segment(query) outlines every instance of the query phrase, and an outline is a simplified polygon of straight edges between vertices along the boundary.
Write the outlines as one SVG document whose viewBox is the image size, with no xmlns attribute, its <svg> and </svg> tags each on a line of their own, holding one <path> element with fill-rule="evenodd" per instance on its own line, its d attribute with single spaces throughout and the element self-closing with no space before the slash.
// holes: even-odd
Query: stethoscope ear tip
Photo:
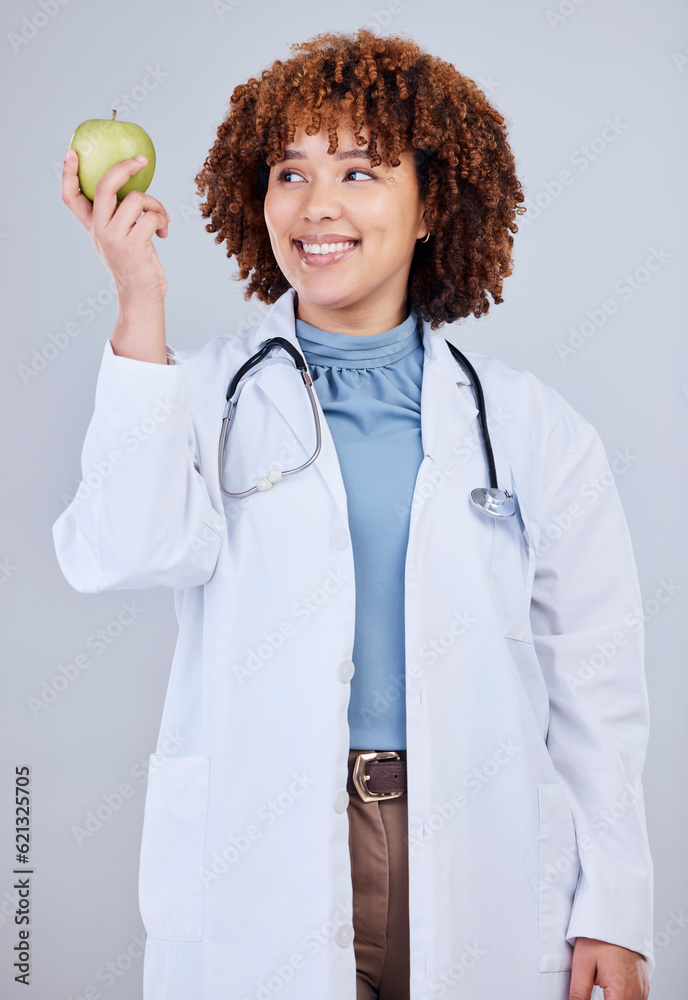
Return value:
<svg viewBox="0 0 688 1000">
<path fill-rule="evenodd" d="M 504 491 L 496 488 L 477 488 L 471 491 L 470 497 L 472 502 L 483 513 L 496 518 L 505 518 L 511 516 L 515 513 L 515 507 L 513 498 Z"/>
</svg>

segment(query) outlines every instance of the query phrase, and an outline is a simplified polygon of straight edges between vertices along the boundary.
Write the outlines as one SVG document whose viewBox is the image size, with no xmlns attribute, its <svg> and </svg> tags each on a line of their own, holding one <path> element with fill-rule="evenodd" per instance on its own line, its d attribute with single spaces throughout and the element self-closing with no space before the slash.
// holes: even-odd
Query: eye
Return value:
<svg viewBox="0 0 688 1000">
<path fill-rule="evenodd" d="M 280 181 L 284 180 L 288 175 L 292 175 L 298 176 L 294 170 L 288 169 L 282 169 L 279 173 L 276 180 Z"/>
<path fill-rule="evenodd" d="M 298 177 L 300 176 L 294 169 L 285 168 L 278 173 L 277 180 L 280 181 L 285 181 L 288 176 L 294 176 Z M 374 175 L 372 173 L 356 168 L 351 168 L 345 175 L 346 178 L 353 174 L 359 174 L 370 179 L 374 179 Z"/>
<path fill-rule="evenodd" d="M 351 174 L 360 174 L 365 177 L 373 179 L 374 175 L 372 173 L 362 170 L 353 168 L 344 175 L 348 177 Z"/>
</svg>

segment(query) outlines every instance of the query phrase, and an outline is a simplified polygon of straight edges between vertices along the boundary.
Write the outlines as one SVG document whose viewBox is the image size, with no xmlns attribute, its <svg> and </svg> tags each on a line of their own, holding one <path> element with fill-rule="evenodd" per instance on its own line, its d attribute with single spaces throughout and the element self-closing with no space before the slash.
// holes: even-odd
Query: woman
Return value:
<svg viewBox="0 0 688 1000">
<path fill-rule="evenodd" d="M 140 905 L 147 932 L 144 1000 L 307 998 L 588 998 L 594 982 L 613 991 L 615 1000 L 646 1000 L 652 967 L 651 870 L 639 784 L 648 728 L 640 633 L 624 625 L 624 614 L 640 600 L 628 530 L 598 434 L 556 391 L 529 374 L 481 354 L 471 355 L 489 409 L 504 517 L 487 516 L 469 495 L 487 476 L 474 379 L 437 331 L 443 323 L 487 312 L 510 272 L 515 217 L 523 200 L 502 118 L 472 81 L 402 37 L 381 39 L 362 29 L 355 36 L 324 34 L 295 47 L 297 54 L 237 88 L 197 182 L 207 227 L 237 260 L 247 293 L 272 306 L 261 324 L 241 336 L 216 338 L 199 351 L 178 351 L 166 346 L 163 301 L 167 286 L 151 238 L 166 235 L 170 217 L 155 197 L 131 192 L 117 207 L 115 192 L 141 165 L 122 160 L 99 182 L 93 207 L 78 191 L 75 155 L 65 161 L 62 197 L 89 231 L 118 288 L 118 318 L 99 373 L 95 410 L 82 453 L 83 473 L 109 462 L 101 487 L 80 494 L 54 525 L 56 555 L 77 591 L 173 586 L 180 630 L 160 729 L 186 736 L 180 755 L 152 754 L 141 855 Z M 601 474 L 609 484 L 593 503 L 581 501 L 586 483 Z M 148 430 L 127 453 L 122 441 L 132 424 Z M 607 825 L 602 817 L 620 802 L 623 814 Z M 233 391 L 249 358 L 260 363 Z M 234 400 L 229 426 L 224 396 Z"/>
</svg>

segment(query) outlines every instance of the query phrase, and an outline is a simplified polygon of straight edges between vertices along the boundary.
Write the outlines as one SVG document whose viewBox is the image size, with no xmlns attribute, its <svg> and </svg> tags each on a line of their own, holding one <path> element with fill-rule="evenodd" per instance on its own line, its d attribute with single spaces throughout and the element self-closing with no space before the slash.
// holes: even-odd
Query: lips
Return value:
<svg viewBox="0 0 688 1000">
<path fill-rule="evenodd" d="M 326 267 L 339 262 L 352 254 L 360 246 L 361 240 L 333 240 L 330 242 L 354 242 L 354 246 L 341 251 L 324 254 L 307 253 L 303 248 L 302 241 L 298 240 L 293 240 L 294 244 L 301 260 L 309 266 L 318 267 Z"/>
</svg>

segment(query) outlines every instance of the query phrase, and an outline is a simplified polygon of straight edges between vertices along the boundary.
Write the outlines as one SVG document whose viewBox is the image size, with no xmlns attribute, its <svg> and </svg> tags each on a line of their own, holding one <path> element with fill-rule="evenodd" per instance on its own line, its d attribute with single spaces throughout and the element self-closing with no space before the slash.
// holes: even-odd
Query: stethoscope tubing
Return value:
<svg viewBox="0 0 688 1000">
<path fill-rule="evenodd" d="M 263 489 L 268 489 L 272 484 L 285 476 L 297 473 L 308 467 L 319 456 L 322 441 L 321 428 L 311 377 L 305 360 L 293 344 L 281 337 L 275 337 L 266 341 L 262 347 L 238 369 L 227 390 L 225 410 L 223 416 L 218 458 L 218 469 L 220 489 L 224 495 L 234 499 L 241 499 Z M 272 470 L 258 484 L 245 491 L 236 493 L 225 490 L 223 478 L 224 459 L 227 435 L 239 400 L 234 398 L 241 381 L 255 366 L 261 363 L 273 346 L 279 346 L 287 350 L 301 375 L 308 392 L 316 428 L 316 444 L 314 452 L 306 462 L 292 470 Z M 275 358 L 268 360 L 280 361 L 284 359 Z"/>
<path fill-rule="evenodd" d="M 468 373 L 477 398 L 477 404 L 478 414 L 489 475 L 490 487 L 498 490 L 495 461 L 487 424 L 485 399 L 481 383 L 474 367 L 455 345 L 446 340 L 446 342 L 457 361 Z"/>
<path fill-rule="evenodd" d="M 311 378 L 305 358 L 291 342 L 281 337 L 274 337 L 265 341 L 261 348 L 238 369 L 228 386 L 218 452 L 218 469 L 220 489 L 224 495 L 234 499 L 242 499 L 258 491 L 265 491 L 284 477 L 301 471 L 315 461 L 321 449 L 321 426 Z M 300 374 L 308 391 L 316 428 L 316 446 L 312 455 L 305 463 L 291 470 L 272 470 L 254 486 L 242 492 L 231 492 L 225 488 L 223 478 L 224 460 L 227 438 L 240 393 L 242 380 L 255 368 L 286 360 L 278 357 L 266 359 L 267 354 L 275 345 L 287 351 Z M 466 372 L 475 393 L 484 451 L 487 463 L 490 485 L 488 489 L 474 489 L 470 495 L 471 502 L 483 513 L 491 517 L 500 519 L 512 516 L 516 510 L 512 495 L 498 488 L 494 455 L 488 428 L 484 394 L 481 382 L 474 367 L 461 351 L 449 341 L 445 340 L 455 359 Z"/>
</svg>

